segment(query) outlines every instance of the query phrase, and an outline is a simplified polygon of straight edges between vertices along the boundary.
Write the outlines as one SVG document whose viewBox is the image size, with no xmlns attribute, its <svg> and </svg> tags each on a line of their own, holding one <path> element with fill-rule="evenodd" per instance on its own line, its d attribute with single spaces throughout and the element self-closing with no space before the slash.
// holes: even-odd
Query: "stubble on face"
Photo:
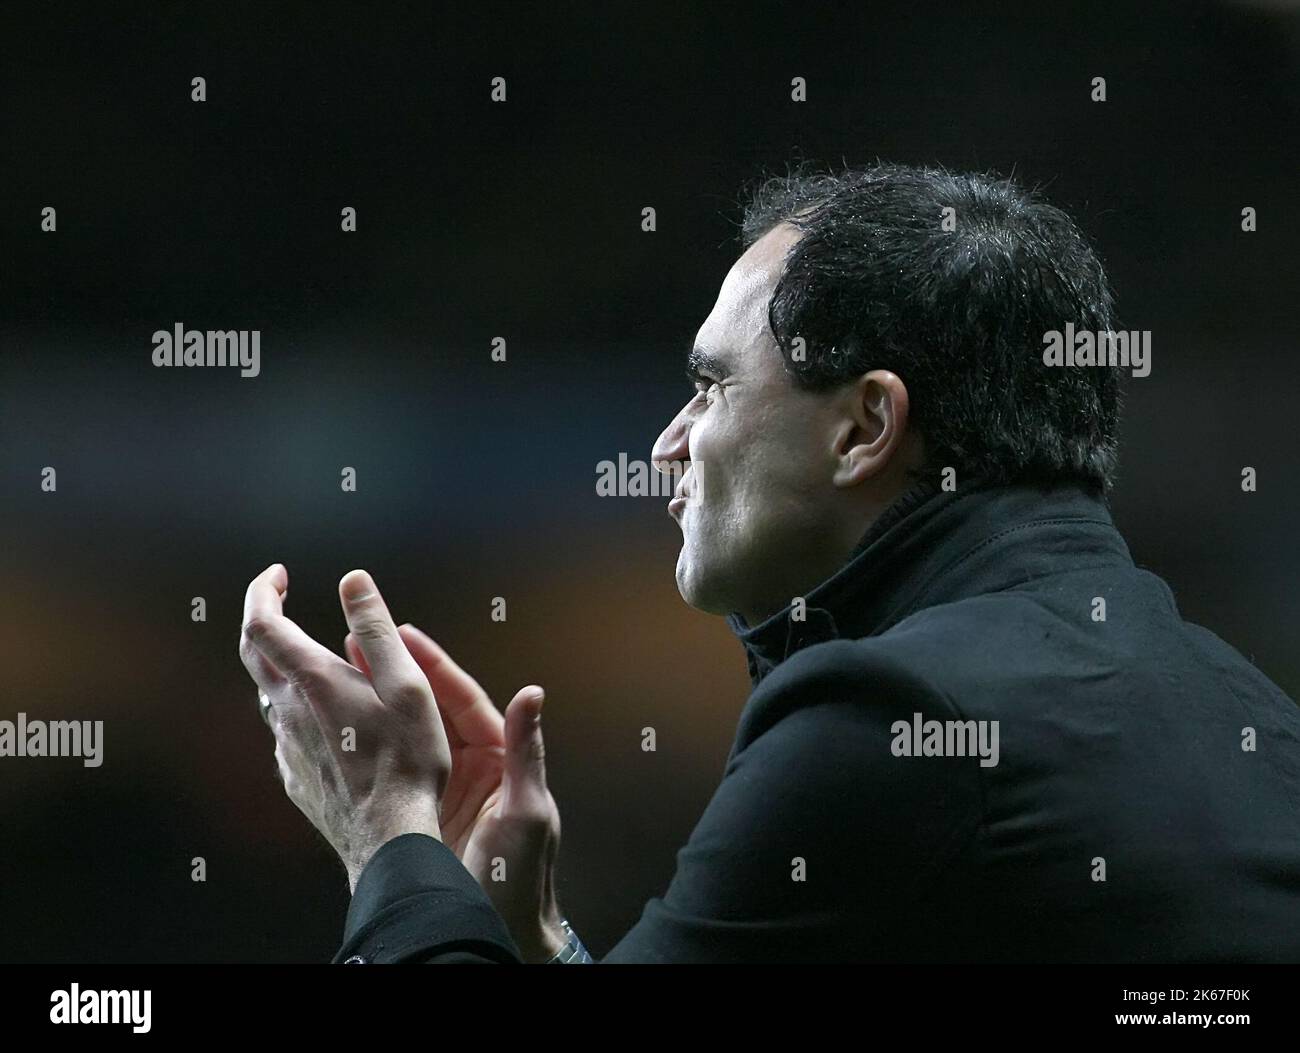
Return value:
<svg viewBox="0 0 1300 1053">
<path fill-rule="evenodd" d="M 688 498 L 679 513 L 684 539 L 677 566 L 677 583 L 685 600 L 696 608 L 721 615 L 737 611 L 751 622 L 786 606 L 792 599 L 789 582 L 804 580 L 797 571 L 802 558 L 823 536 L 824 470 L 830 466 L 829 448 L 822 442 L 825 401 L 794 386 L 767 322 L 767 307 L 788 253 L 800 232 L 783 225 L 756 242 L 733 266 L 696 341 L 700 395 L 682 411 L 691 415 L 687 445 L 691 464 L 681 485 Z"/>
</svg>

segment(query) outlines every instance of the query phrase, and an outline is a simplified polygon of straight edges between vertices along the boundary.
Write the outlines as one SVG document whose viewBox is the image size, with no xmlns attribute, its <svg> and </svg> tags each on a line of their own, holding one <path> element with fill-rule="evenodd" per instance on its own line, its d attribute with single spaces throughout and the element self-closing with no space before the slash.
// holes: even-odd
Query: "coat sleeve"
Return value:
<svg viewBox="0 0 1300 1053">
<path fill-rule="evenodd" d="M 431 836 L 416 833 L 402 835 L 383 844 L 364 868 L 349 907 L 342 945 L 332 962 L 345 964 L 422 962 L 432 964 L 487 963 L 518 964 L 521 959 L 504 922 L 478 884 L 449 848 Z"/>
</svg>

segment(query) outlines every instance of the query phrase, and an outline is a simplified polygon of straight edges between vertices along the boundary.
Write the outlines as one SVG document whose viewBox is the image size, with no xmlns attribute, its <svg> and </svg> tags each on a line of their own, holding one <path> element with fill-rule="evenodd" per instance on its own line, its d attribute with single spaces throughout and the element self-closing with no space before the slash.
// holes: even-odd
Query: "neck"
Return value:
<svg viewBox="0 0 1300 1053">
<path fill-rule="evenodd" d="M 745 645 L 754 683 L 794 650 L 821 639 L 853 639 L 880 634 L 919 609 L 976 595 L 1016 587 L 1044 572 L 1045 554 L 1069 553 L 1080 561 L 1102 565 L 1116 560 L 1132 562 L 1107 510 L 1103 497 L 1082 486 L 1067 482 L 1045 487 L 1030 485 L 994 486 L 968 485 L 958 494 L 922 487 L 906 492 L 875 521 L 842 567 L 803 597 L 807 607 L 797 614 L 788 606 L 756 624 L 733 615 L 729 624 Z"/>
<path fill-rule="evenodd" d="M 791 605 L 797 597 L 806 597 L 845 566 L 877 532 L 879 524 L 892 522 L 898 509 L 909 508 L 934 492 L 933 485 L 913 483 L 897 488 L 883 501 L 874 501 L 865 509 L 860 505 L 855 507 L 839 526 L 817 531 L 828 543 L 815 547 L 806 544 L 799 550 L 797 567 L 792 559 L 785 567 L 767 568 L 777 571 L 780 580 L 769 583 L 764 595 L 752 597 L 735 611 L 749 626 L 756 626 Z"/>
</svg>

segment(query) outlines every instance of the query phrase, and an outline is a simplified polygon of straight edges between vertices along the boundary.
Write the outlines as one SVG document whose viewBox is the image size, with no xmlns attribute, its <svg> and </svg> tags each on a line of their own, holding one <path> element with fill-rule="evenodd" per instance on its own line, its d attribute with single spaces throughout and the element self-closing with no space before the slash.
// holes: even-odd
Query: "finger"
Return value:
<svg viewBox="0 0 1300 1053">
<path fill-rule="evenodd" d="M 534 685 L 521 689 L 507 707 L 505 718 L 506 748 L 503 781 L 502 815 L 511 816 L 535 812 L 545 807 L 547 793 L 543 743 L 540 719 L 544 696 L 543 689 Z"/>
<path fill-rule="evenodd" d="M 430 682 L 430 686 L 433 691 L 435 704 L 438 708 L 441 721 L 449 743 L 453 750 L 458 751 L 468 744 L 460 729 L 452 721 L 444 705 L 443 696 L 438 688 Z M 410 652 L 411 648 L 407 640 L 407 634 L 412 628 L 409 623 L 398 627 L 399 635 Z M 412 657 L 416 659 L 417 665 L 421 665 L 419 656 L 412 652 Z M 496 745 L 503 745 L 504 741 L 503 737 L 492 743 Z"/>
<path fill-rule="evenodd" d="M 369 678 L 370 674 L 370 667 L 354 636 L 350 632 L 344 639 L 344 651 L 350 662 L 360 671 Z"/>
<path fill-rule="evenodd" d="M 370 669 L 369 678 L 379 698 L 391 705 L 399 706 L 418 699 L 432 701 L 429 685 L 399 635 L 390 613 L 371 576 L 363 570 L 353 570 L 343 577 L 339 584 L 340 599 L 349 628 Z"/>
<path fill-rule="evenodd" d="M 273 564 L 252 580 L 246 592 L 244 607 L 243 625 L 266 612 L 280 614 L 284 597 L 287 593 L 287 571 L 282 564 Z M 252 643 L 247 633 L 242 631 L 239 649 L 241 660 L 255 683 L 265 692 L 283 682 L 283 676 Z"/>
<path fill-rule="evenodd" d="M 244 624 L 244 635 L 264 659 L 268 660 L 284 678 L 302 685 L 313 673 L 319 673 L 336 663 L 343 666 L 339 658 L 312 638 L 294 622 L 281 614 L 256 613 Z"/>
<path fill-rule="evenodd" d="M 244 607 L 244 623 L 257 616 L 267 614 L 282 614 L 284 597 L 287 593 L 288 585 L 287 569 L 282 564 L 276 563 L 267 568 L 253 579 L 246 591 Z"/>
<path fill-rule="evenodd" d="M 241 632 L 239 651 L 241 661 L 252 679 L 262 693 L 267 693 L 284 683 L 284 677 L 256 647 L 247 633 Z"/>
<path fill-rule="evenodd" d="M 471 677 L 432 639 L 413 625 L 405 624 L 398 629 L 401 638 L 431 686 L 440 712 L 449 729 L 470 745 L 502 745 L 505 741 L 504 720 L 482 687 Z"/>
</svg>

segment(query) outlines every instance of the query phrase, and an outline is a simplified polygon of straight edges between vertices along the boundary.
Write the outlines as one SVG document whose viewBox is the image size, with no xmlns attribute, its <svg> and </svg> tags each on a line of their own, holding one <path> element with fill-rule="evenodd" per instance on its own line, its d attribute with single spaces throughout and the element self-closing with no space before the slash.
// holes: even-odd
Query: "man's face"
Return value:
<svg viewBox="0 0 1300 1053">
<path fill-rule="evenodd" d="M 752 624 L 790 603 L 798 590 L 811 588 L 837 566 L 844 553 L 825 551 L 843 531 L 835 527 L 834 444 L 836 400 L 795 388 L 767 322 L 768 303 L 783 269 L 784 257 L 800 233 L 783 223 L 750 247 L 728 272 L 713 310 L 698 332 L 690 365 L 698 390 L 655 442 L 653 460 L 690 461 L 669 512 L 679 522 L 684 538 L 675 573 L 681 595 L 692 606 L 718 615 L 738 611 Z"/>
</svg>

